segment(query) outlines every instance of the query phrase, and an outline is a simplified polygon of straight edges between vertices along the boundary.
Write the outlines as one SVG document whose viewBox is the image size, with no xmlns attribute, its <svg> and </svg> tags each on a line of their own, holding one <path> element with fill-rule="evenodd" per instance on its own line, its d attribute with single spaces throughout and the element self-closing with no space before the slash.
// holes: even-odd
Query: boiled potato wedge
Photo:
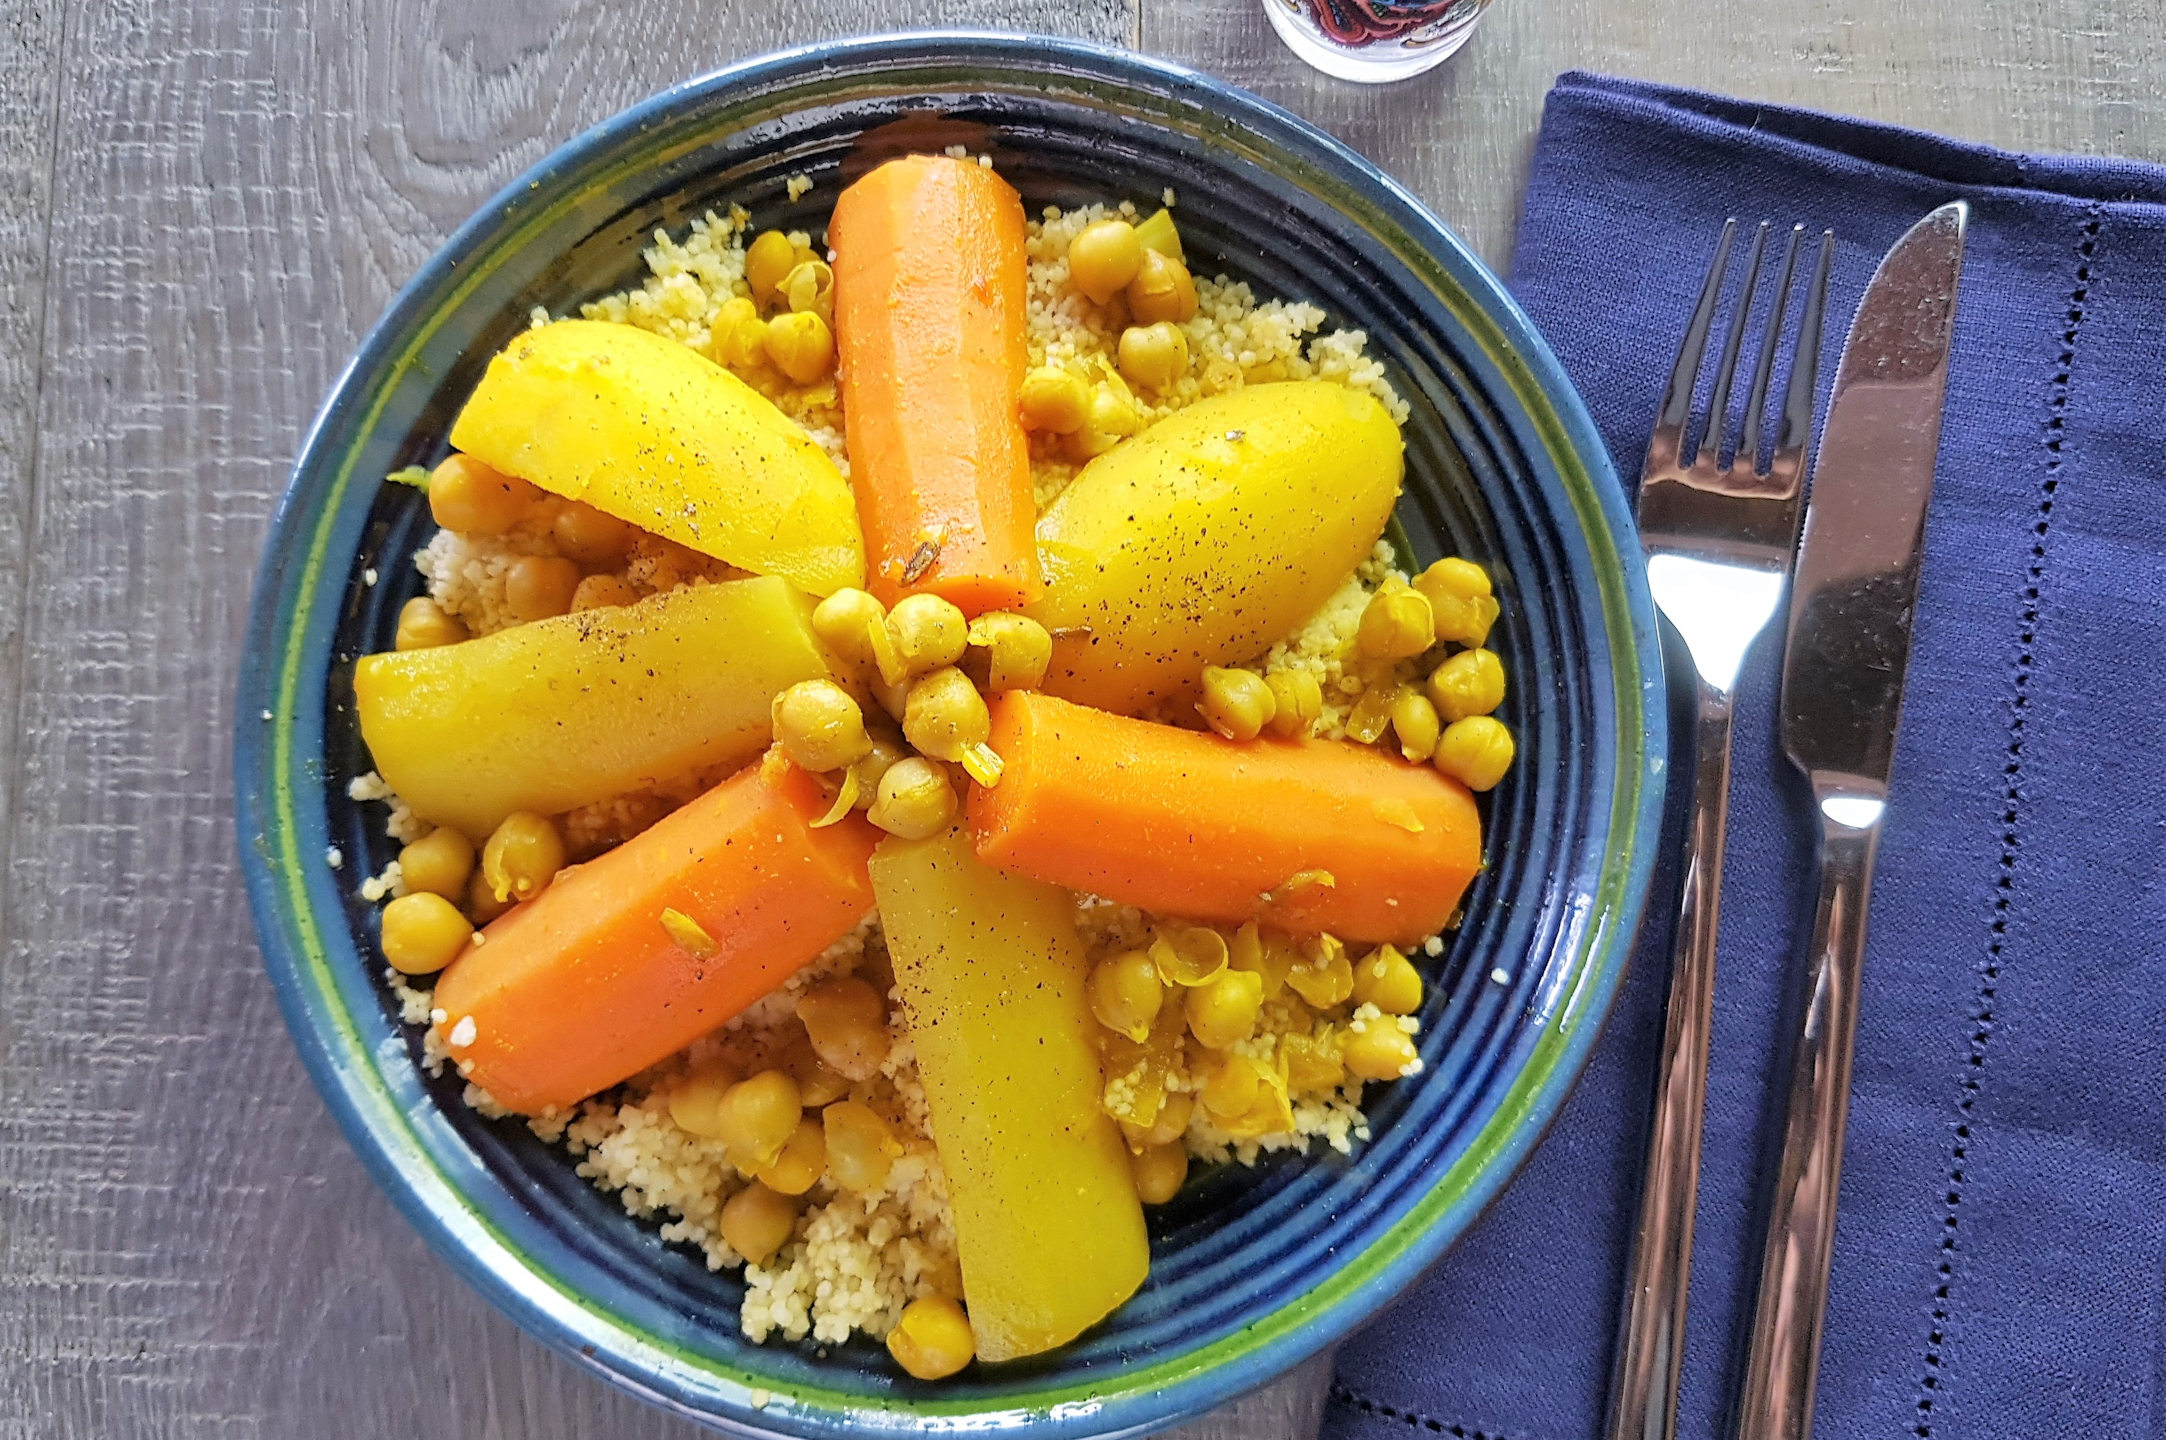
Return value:
<svg viewBox="0 0 2166 1440">
<path fill-rule="evenodd" d="M 423 819 L 457 828 L 479 843 L 508 814 L 523 809 L 551 815 L 692 774 L 747 762 L 769 743 L 771 699 L 793 683 L 830 674 L 829 660 L 811 628 L 812 599 L 778 578 L 762 577 L 668 591 L 627 606 L 607 607 L 524 624 L 455 645 L 363 656 L 353 679 L 362 733 L 380 775 Z"/>
<path fill-rule="evenodd" d="M 1044 690 L 1054 696 L 1130 715 L 1192 693 L 1205 666 L 1249 660 L 1305 621 L 1370 552 L 1388 521 L 1403 475 L 1403 441 L 1383 405 L 1370 396 L 1324 380 L 1259 385 L 1199 402 L 1155 424 L 1091 462 L 1041 516 L 1037 532 L 1047 592 L 1025 611 L 1057 636 Z"/>
<path fill-rule="evenodd" d="M 565 319 L 522 334 L 495 357 L 451 430 L 451 444 L 489 465 L 744 570 L 778 576 L 817 596 L 864 583 L 863 546 L 851 487 L 823 450 L 791 419 L 729 371 L 676 342 L 626 324 Z"/>
</svg>

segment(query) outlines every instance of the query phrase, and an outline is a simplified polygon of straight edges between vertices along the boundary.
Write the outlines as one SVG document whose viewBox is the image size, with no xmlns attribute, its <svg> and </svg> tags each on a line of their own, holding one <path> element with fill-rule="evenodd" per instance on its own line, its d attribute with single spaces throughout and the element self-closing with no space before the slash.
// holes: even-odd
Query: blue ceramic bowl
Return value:
<svg viewBox="0 0 2166 1440">
<path fill-rule="evenodd" d="M 1122 52 L 1040 38 L 921 35 L 861 40 L 761 58 L 666 92 L 568 143 L 469 221 L 397 298 L 328 400 L 296 467 L 259 575 L 236 712 L 239 833 L 262 950 L 296 1042 L 327 1102 L 386 1192 L 463 1275 L 529 1331 L 629 1389 L 726 1430 L 824 1437 L 998 1428 L 1061 1437 L 1133 1435 L 1203 1410 L 1270 1379 L 1367 1318 L 1437 1258 L 1517 1169 L 1580 1071 L 1618 982 L 1645 890 L 1660 798 L 1664 727 L 1652 615 L 1620 490 L 1581 403 L 1527 319 L 1461 241 L 1384 174 L 1298 119 L 1206 76 Z M 1488 801 L 1492 864 L 1469 894 L 1465 925 L 1432 976 L 1421 1041 L 1425 1073 L 1373 1096 L 1373 1138 L 1354 1152 L 1204 1175 L 1153 1217 L 1150 1281 L 1105 1324 L 1061 1352 L 928 1385 L 900 1378 L 873 1346 L 749 1345 L 736 1332 L 740 1285 L 631 1218 L 517 1124 L 487 1122 L 461 1104 L 456 1082 L 428 1078 L 375 973 L 375 914 L 353 888 L 392 857 L 377 813 L 346 799 L 346 780 L 369 767 L 350 706 L 351 660 L 390 645 L 397 606 L 419 588 L 409 557 L 431 528 L 422 499 L 384 474 L 441 456 L 450 420 L 484 364 L 540 304 L 555 312 L 635 280 L 650 233 L 735 201 L 762 223 L 819 229 L 840 185 L 885 156 L 953 143 L 990 155 L 1032 206 L 1178 191 L 1184 241 L 1200 267 L 1249 278 L 1260 293 L 1318 301 L 1337 324 L 1361 327 L 1413 408 L 1402 540 L 1418 563 L 1451 551 L 1490 562 L 1504 584 L 1498 646 L 1514 676 L 1504 718 L 1519 738 L 1520 762 Z M 784 179 L 803 172 L 817 188 L 792 204 Z"/>
</svg>

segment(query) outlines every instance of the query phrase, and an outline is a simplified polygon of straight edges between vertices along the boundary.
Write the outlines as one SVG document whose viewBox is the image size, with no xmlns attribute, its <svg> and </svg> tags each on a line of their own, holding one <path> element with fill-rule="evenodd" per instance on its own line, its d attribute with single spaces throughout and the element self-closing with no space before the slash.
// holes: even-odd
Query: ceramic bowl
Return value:
<svg viewBox="0 0 2166 1440">
<path fill-rule="evenodd" d="M 1124 52 L 1049 39 L 945 34 L 872 38 L 763 57 L 669 90 L 574 139 L 488 204 L 425 266 L 372 331 L 328 400 L 299 458 L 261 567 L 239 690 L 236 765 L 241 846 L 265 962 L 301 1055 L 355 1148 L 407 1217 L 467 1279 L 527 1330 L 626 1388 L 729 1431 L 826 1437 L 1001 1429 L 1066 1440 L 1139 1433 L 1199 1412 L 1276 1376 L 1371 1315 L 1436 1260 L 1518 1168 L 1579 1073 L 1619 980 L 1647 881 L 1660 797 L 1664 730 L 1651 609 L 1621 492 L 1588 416 L 1541 337 L 1468 248 L 1392 179 L 1297 118 L 1207 76 Z M 1352 1150 L 1203 1173 L 1153 1218 L 1150 1280 L 1108 1321 L 1060 1352 L 927 1385 L 902 1377 L 872 1343 L 750 1345 L 737 1331 L 740 1284 L 624 1212 L 515 1121 L 489 1122 L 463 1105 L 456 1079 L 428 1077 L 372 962 L 376 913 L 355 887 L 393 857 L 379 810 L 347 799 L 348 778 L 370 769 L 350 705 L 353 657 L 390 646 L 398 604 L 420 589 L 409 556 L 431 531 L 425 501 L 385 473 L 442 456 L 448 424 L 488 358 L 542 305 L 555 313 L 635 281 L 651 234 L 736 202 L 764 225 L 819 229 L 841 185 L 889 155 L 959 143 L 987 154 L 1033 207 L 1173 192 L 1192 263 L 1250 280 L 1259 294 L 1310 299 L 1367 336 L 1412 407 L 1400 538 L 1415 563 L 1458 552 L 1495 567 L 1505 608 L 1495 640 L 1513 676 L 1503 718 L 1519 739 L 1519 763 L 1486 802 L 1490 863 L 1467 897 L 1464 926 L 1431 972 L 1419 1078 L 1371 1091 L 1371 1136 Z M 802 173 L 816 188 L 793 203 L 784 181 Z"/>
</svg>

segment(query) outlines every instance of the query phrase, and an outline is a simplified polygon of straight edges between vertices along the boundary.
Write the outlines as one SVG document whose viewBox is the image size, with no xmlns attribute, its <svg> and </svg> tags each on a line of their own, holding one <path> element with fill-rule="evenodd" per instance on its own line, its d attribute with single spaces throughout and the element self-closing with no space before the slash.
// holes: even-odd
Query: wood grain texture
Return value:
<svg viewBox="0 0 2166 1440">
<path fill-rule="evenodd" d="M 692 1436 L 693 1427 L 623 1397 L 519 1335 L 436 1261 L 370 1185 L 301 1074 L 258 966 L 234 863 L 227 736 L 233 671 L 256 551 L 304 424 L 367 324 L 450 229 L 496 188 L 580 128 L 667 83 L 743 53 L 852 30 L 931 23 L 1029 26 L 1133 42 L 1140 22 L 1127 0 L 856 5 L 840 0 L 686 0 L 662 6 L 557 0 L 21 0 L 0 8 L 0 717 L 0 1120 L 0 1440 L 45 1436 L 521 1440 Z M 1232 76 L 1316 118 L 1407 179 L 1493 258 L 1503 257 L 1541 97 L 1556 69 L 1586 65 L 1857 111 L 1997 142 L 2166 157 L 2166 20 L 2155 0 L 1803 0 L 1706 6 L 1691 0 L 1501 0 L 1470 51 L 1441 74 L 1378 93 L 1310 76 L 1280 50 L 1252 0 L 1143 0 L 1144 43 Z M 1327 1365 L 1188 1427 L 1189 1440 L 1300 1440 L 1313 1433 Z"/>
</svg>

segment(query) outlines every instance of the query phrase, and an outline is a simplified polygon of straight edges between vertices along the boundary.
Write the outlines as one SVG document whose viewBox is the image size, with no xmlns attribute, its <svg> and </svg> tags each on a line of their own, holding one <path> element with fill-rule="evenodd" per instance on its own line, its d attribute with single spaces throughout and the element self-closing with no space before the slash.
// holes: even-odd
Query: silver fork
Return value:
<svg viewBox="0 0 2166 1440">
<path fill-rule="evenodd" d="M 1792 350 L 1788 387 L 1768 469 L 1758 469 L 1764 414 L 1803 228 L 1791 230 L 1753 372 L 1734 460 L 1719 464 L 1729 402 L 1770 228 L 1764 221 L 1754 233 L 1743 286 L 1725 336 L 1708 412 L 1695 423 L 1690 412 L 1716 309 L 1720 303 L 1737 221 L 1726 222 L 1668 383 L 1644 465 L 1637 517 L 1653 599 L 1688 648 L 1696 675 L 1695 778 L 1672 960 L 1671 984 L 1638 1221 L 1611 1395 L 1609 1440 L 1671 1440 L 1675 1432 L 1708 1063 L 1721 874 L 1728 794 L 1734 690 L 1745 654 L 1778 608 L 1795 556 L 1833 236 L 1824 234 Z M 1684 445 L 1695 430 L 1705 438 L 1689 460 Z"/>
</svg>

